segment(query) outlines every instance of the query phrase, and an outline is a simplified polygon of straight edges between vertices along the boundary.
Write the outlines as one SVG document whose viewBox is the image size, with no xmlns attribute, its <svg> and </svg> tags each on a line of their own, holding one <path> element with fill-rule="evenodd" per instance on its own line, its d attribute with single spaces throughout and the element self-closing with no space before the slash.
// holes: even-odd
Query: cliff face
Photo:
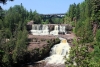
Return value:
<svg viewBox="0 0 100 67">
<path fill-rule="evenodd" d="M 25 57 L 25 63 L 31 63 L 29 62 L 33 63 L 37 61 L 41 60 L 49 55 L 49 53 L 53 45 L 57 44 L 61 41 L 57 38 L 52 36 L 38 36 L 34 35 L 36 36 L 30 35 L 29 36 L 29 41 L 30 41 L 27 47 L 27 55 Z"/>
<path fill-rule="evenodd" d="M 64 32 L 61 30 L 60 34 L 61 33 L 61 35 L 53 36 L 53 35 L 42 35 L 40 34 L 40 35 L 32 35 L 32 34 L 28 34 L 28 40 L 29 40 L 29 42 L 27 46 L 27 51 L 26 51 L 26 55 L 24 56 L 24 58 L 22 58 L 24 61 L 19 61 L 19 63 L 21 63 L 21 64 L 27 64 L 27 63 L 30 63 L 31 64 L 37 61 L 44 59 L 46 57 L 49 55 L 51 48 L 56 44 L 60 43 L 60 40 L 58 39 L 58 37 L 62 37 L 68 40 L 68 38 L 71 39 L 71 37 L 73 38 L 73 36 L 71 36 L 69 37 L 69 35 L 67 34 L 66 35 L 62 35 L 62 33 L 61 32 Z M 38 30 L 46 29 L 47 30 L 47 28 L 49 33 L 55 29 L 57 29 L 55 28 L 55 25 L 59 30 L 60 31 L 59 27 L 64 29 L 64 31 L 67 31 L 68 32 L 68 31 L 72 31 L 72 26 L 65 24 L 56 25 L 56 24 L 49 24 L 45 26 L 44 24 L 44 28 L 43 25 L 36 25 L 37 26 L 33 25 L 32 27 L 31 24 L 28 24 L 29 25 L 29 29 L 28 30 L 31 30 L 32 28 L 34 28 L 34 30 L 37 30 L 38 29 Z M 34 26 L 34 27 L 33 26 Z M 62 27 L 61 26 L 62 26 Z M 40 27 L 40 28 L 39 27 Z M 45 27 L 46 27 L 46 28 Z M 63 27 L 64 27 L 64 28 Z M 45 32 L 44 32 L 45 33 Z M 59 33 L 58 33 L 59 34 Z"/>
</svg>

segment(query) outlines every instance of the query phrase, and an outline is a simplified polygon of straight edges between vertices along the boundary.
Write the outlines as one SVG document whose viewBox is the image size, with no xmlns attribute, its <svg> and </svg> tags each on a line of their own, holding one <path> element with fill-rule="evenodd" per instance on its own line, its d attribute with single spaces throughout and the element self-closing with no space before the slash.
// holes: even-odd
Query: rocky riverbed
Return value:
<svg viewBox="0 0 100 67">
<path fill-rule="evenodd" d="M 32 35 L 29 35 L 29 39 L 30 39 L 34 42 L 30 42 L 28 48 L 29 51 L 32 51 L 33 49 L 33 52 L 31 52 L 31 56 L 30 59 L 31 57 L 30 61 L 34 63 L 30 64 L 27 64 L 27 66 L 32 67 L 65 67 L 65 63 L 64 65 L 65 60 L 64 60 L 63 56 L 61 56 L 57 55 L 60 53 L 58 52 L 59 53 L 55 55 L 53 55 L 55 54 L 51 55 L 50 51 L 54 51 L 52 49 L 54 48 L 51 48 L 55 46 L 53 45 L 61 44 L 59 39 L 62 39 L 60 38 L 65 39 L 67 40 L 69 45 L 72 46 L 72 42 L 74 37 L 75 39 L 75 35 L 73 33 L 71 34 L 62 35 L 56 36 L 46 35 L 38 36 L 34 35 L 36 36 Z M 37 53 L 35 55 L 34 51 L 35 53 L 34 49 L 39 51 L 35 52 Z M 55 66 L 55 62 L 58 61 L 58 62 Z M 42 52 L 42 49 L 46 49 L 44 50 Z M 56 39 L 59 38 L 58 40 Z M 50 45 L 51 42 L 51 47 Z M 51 59 L 54 58 L 56 59 Z M 39 49 L 36 49 L 37 48 Z"/>
</svg>

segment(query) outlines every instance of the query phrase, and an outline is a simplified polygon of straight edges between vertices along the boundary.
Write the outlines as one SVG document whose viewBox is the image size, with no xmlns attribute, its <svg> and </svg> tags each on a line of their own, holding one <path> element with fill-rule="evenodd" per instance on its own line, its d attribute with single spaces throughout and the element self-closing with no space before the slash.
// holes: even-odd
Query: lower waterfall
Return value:
<svg viewBox="0 0 100 67">
<path fill-rule="evenodd" d="M 69 57 L 70 48 L 71 48 L 66 39 L 62 38 L 58 38 L 62 41 L 58 44 L 56 44 L 51 48 L 50 55 L 50 56 L 45 58 L 44 60 L 41 60 L 33 64 L 25 65 L 27 66 L 22 65 L 21 67 L 65 67 L 67 66 L 62 66 L 60 65 L 65 65 L 66 59 L 70 58 Z M 39 63 L 39 64 L 38 65 L 38 63 Z"/>
<path fill-rule="evenodd" d="M 66 60 L 66 58 L 69 58 L 70 47 L 71 48 L 66 39 L 60 38 L 61 42 L 58 44 L 54 45 L 54 47 L 52 47 L 50 54 L 50 56 L 46 58 L 45 59 L 44 61 L 48 64 L 54 64 L 55 65 L 64 64 Z"/>
</svg>

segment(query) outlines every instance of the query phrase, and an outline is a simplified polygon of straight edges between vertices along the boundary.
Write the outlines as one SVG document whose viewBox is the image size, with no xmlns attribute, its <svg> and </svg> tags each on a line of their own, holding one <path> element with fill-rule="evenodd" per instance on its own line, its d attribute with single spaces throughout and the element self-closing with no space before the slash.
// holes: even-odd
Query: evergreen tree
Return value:
<svg viewBox="0 0 100 67">
<path fill-rule="evenodd" d="M 38 14 L 36 10 L 33 12 L 33 19 L 35 22 L 33 23 L 37 24 L 41 24 L 41 18 L 39 14 Z"/>
<path fill-rule="evenodd" d="M 100 24 L 99 25 L 100 19 L 99 15 L 100 11 L 99 13 L 100 10 L 99 5 L 100 7 L 99 2 L 100 0 L 86 0 L 80 4 L 77 5 L 76 10 L 76 18 L 78 18 L 78 20 L 76 22 L 75 29 L 75 33 L 77 36 L 78 37 L 81 39 L 74 41 L 75 43 L 73 44 L 76 44 L 75 47 L 72 48 L 70 54 L 70 60 L 67 61 L 68 65 L 71 66 L 75 66 L 74 63 L 75 62 L 77 67 L 98 67 L 100 66 L 99 61 L 100 63 L 99 56 L 100 52 L 98 51 L 100 50 L 99 46 L 100 42 L 99 44 L 100 39 L 99 41 L 100 37 L 99 36 L 100 32 L 99 28 Z M 72 4 L 69 9 L 70 12 L 68 12 L 68 16 L 66 17 L 70 17 L 72 20 L 73 15 L 71 11 L 72 11 Z M 97 33 L 96 31 L 96 36 L 93 36 L 94 28 L 96 29 Z M 95 27 L 94 26 L 97 24 L 97 26 Z M 73 20 L 70 21 L 73 22 Z"/>
</svg>

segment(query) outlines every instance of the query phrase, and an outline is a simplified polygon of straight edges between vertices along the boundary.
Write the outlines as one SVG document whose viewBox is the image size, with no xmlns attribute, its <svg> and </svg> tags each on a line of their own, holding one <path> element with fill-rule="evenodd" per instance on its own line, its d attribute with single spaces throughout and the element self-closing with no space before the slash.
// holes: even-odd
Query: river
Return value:
<svg viewBox="0 0 100 67">
<path fill-rule="evenodd" d="M 27 65 L 27 67 L 57 67 L 55 66 L 60 67 L 65 67 L 66 58 L 67 60 L 69 57 L 70 48 L 71 48 L 66 39 L 62 38 L 58 38 L 62 41 L 58 44 L 55 44 L 51 49 L 50 54 L 51 55 L 47 57 L 43 60 L 41 60 L 35 63 L 37 64 L 33 65 Z M 64 66 L 59 66 L 62 65 Z"/>
</svg>

